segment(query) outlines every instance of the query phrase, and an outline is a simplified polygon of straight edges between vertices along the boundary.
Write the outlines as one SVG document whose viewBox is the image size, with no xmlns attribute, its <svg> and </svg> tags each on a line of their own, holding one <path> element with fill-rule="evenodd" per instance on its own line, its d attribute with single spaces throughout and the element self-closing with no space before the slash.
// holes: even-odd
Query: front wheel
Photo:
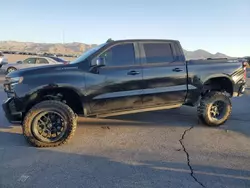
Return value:
<svg viewBox="0 0 250 188">
<path fill-rule="evenodd" d="M 27 141 L 32 145 L 36 147 L 55 147 L 66 143 L 73 137 L 77 124 L 77 118 L 74 113 L 70 107 L 63 103 L 58 101 L 48 100 L 37 104 L 32 108 L 28 112 L 24 119 L 23 126 L 23 133 Z"/>
<path fill-rule="evenodd" d="M 232 105 L 229 97 L 226 96 L 225 93 L 219 92 L 211 92 L 207 94 L 201 99 L 200 104 L 197 109 L 198 117 L 202 122 L 203 123 L 209 126 L 219 126 L 225 123 L 228 119 L 231 114 L 232 109 Z"/>
</svg>

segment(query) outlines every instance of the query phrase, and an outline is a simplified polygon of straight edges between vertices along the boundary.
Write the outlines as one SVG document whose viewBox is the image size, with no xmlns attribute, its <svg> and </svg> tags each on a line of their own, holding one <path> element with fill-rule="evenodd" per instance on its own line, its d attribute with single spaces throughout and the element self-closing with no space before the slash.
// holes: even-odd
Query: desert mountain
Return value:
<svg viewBox="0 0 250 188">
<path fill-rule="evenodd" d="M 97 45 L 95 44 L 88 44 L 76 42 L 63 44 L 61 43 L 39 43 L 27 42 L 7 41 L 0 41 L 0 50 L 3 51 L 14 51 L 43 53 L 63 54 L 67 54 L 78 55 L 87 50 Z M 230 57 L 226 55 L 221 53 L 212 54 L 204 50 L 200 49 L 195 51 L 190 51 L 184 50 L 185 55 L 187 59 L 195 59 L 214 58 L 226 58 Z"/>
<path fill-rule="evenodd" d="M 204 50 L 200 49 L 199 50 L 191 51 L 184 50 L 184 53 L 187 59 L 197 59 L 212 58 L 230 58 L 230 56 L 228 56 L 222 53 L 217 52 L 216 54 L 213 54 Z"/>
</svg>

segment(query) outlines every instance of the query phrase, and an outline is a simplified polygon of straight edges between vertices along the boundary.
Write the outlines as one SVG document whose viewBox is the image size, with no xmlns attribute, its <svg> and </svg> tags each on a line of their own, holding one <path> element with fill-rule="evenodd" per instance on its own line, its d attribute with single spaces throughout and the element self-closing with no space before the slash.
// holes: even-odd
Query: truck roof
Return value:
<svg viewBox="0 0 250 188">
<path fill-rule="evenodd" d="M 116 40 L 108 39 L 107 42 L 117 43 L 124 42 L 176 42 L 180 43 L 179 42 L 178 40 L 166 39 L 124 39 Z"/>
</svg>

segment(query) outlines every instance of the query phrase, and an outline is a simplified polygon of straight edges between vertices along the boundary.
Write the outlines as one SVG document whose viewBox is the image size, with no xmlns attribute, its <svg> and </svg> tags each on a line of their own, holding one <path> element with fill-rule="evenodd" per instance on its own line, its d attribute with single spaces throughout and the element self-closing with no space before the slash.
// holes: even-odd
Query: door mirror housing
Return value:
<svg viewBox="0 0 250 188">
<path fill-rule="evenodd" d="M 96 60 L 95 65 L 99 67 L 104 66 L 105 66 L 105 58 L 101 57 L 98 57 Z"/>
</svg>

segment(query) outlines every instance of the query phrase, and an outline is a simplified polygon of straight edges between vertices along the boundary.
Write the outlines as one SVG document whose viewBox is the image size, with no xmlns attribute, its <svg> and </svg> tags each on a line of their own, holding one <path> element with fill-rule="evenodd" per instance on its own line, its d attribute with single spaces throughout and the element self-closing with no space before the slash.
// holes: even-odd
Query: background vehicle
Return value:
<svg viewBox="0 0 250 188">
<path fill-rule="evenodd" d="M 56 59 L 49 57 L 39 57 L 33 56 L 35 57 L 30 57 L 22 61 L 18 61 L 15 63 L 9 63 L 2 66 L 2 70 L 8 74 L 9 73 L 17 70 L 20 69 L 32 67 L 38 67 L 47 65 L 60 64 L 64 64 L 65 62 L 60 59 Z"/>
<path fill-rule="evenodd" d="M 4 56 L 3 52 L 0 51 L 0 67 L 1 69 L 2 65 L 4 65 L 8 63 L 8 61 L 6 57 Z"/>
<path fill-rule="evenodd" d="M 49 147 L 61 145 L 70 140 L 74 134 L 77 124 L 77 116 L 90 117 L 106 117 L 116 115 L 176 108 L 183 105 L 196 106 L 199 119 L 205 124 L 211 126 L 220 126 L 230 117 L 232 106 L 230 98 L 240 96 L 244 93 L 246 81 L 246 66 L 239 62 L 231 62 L 227 60 L 196 60 L 186 61 L 182 48 L 178 40 L 129 40 L 109 41 L 89 50 L 69 64 L 26 69 L 13 72 L 7 75 L 4 87 L 8 97 L 3 106 L 6 116 L 10 122 L 18 122 L 22 124 L 24 136 L 32 145 L 39 147 Z"/>
<path fill-rule="evenodd" d="M 58 62 L 60 62 L 64 64 L 67 64 L 71 62 L 66 60 L 65 60 L 61 58 L 54 56 L 48 56 L 48 58 L 50 58 Z"/>
<path fill-rule="evenodd" d="M 247 68 L 250 68 L 250 56 L 246 56 L 248 57 L 245 57 L 247 64 Z"/>
</svg>

